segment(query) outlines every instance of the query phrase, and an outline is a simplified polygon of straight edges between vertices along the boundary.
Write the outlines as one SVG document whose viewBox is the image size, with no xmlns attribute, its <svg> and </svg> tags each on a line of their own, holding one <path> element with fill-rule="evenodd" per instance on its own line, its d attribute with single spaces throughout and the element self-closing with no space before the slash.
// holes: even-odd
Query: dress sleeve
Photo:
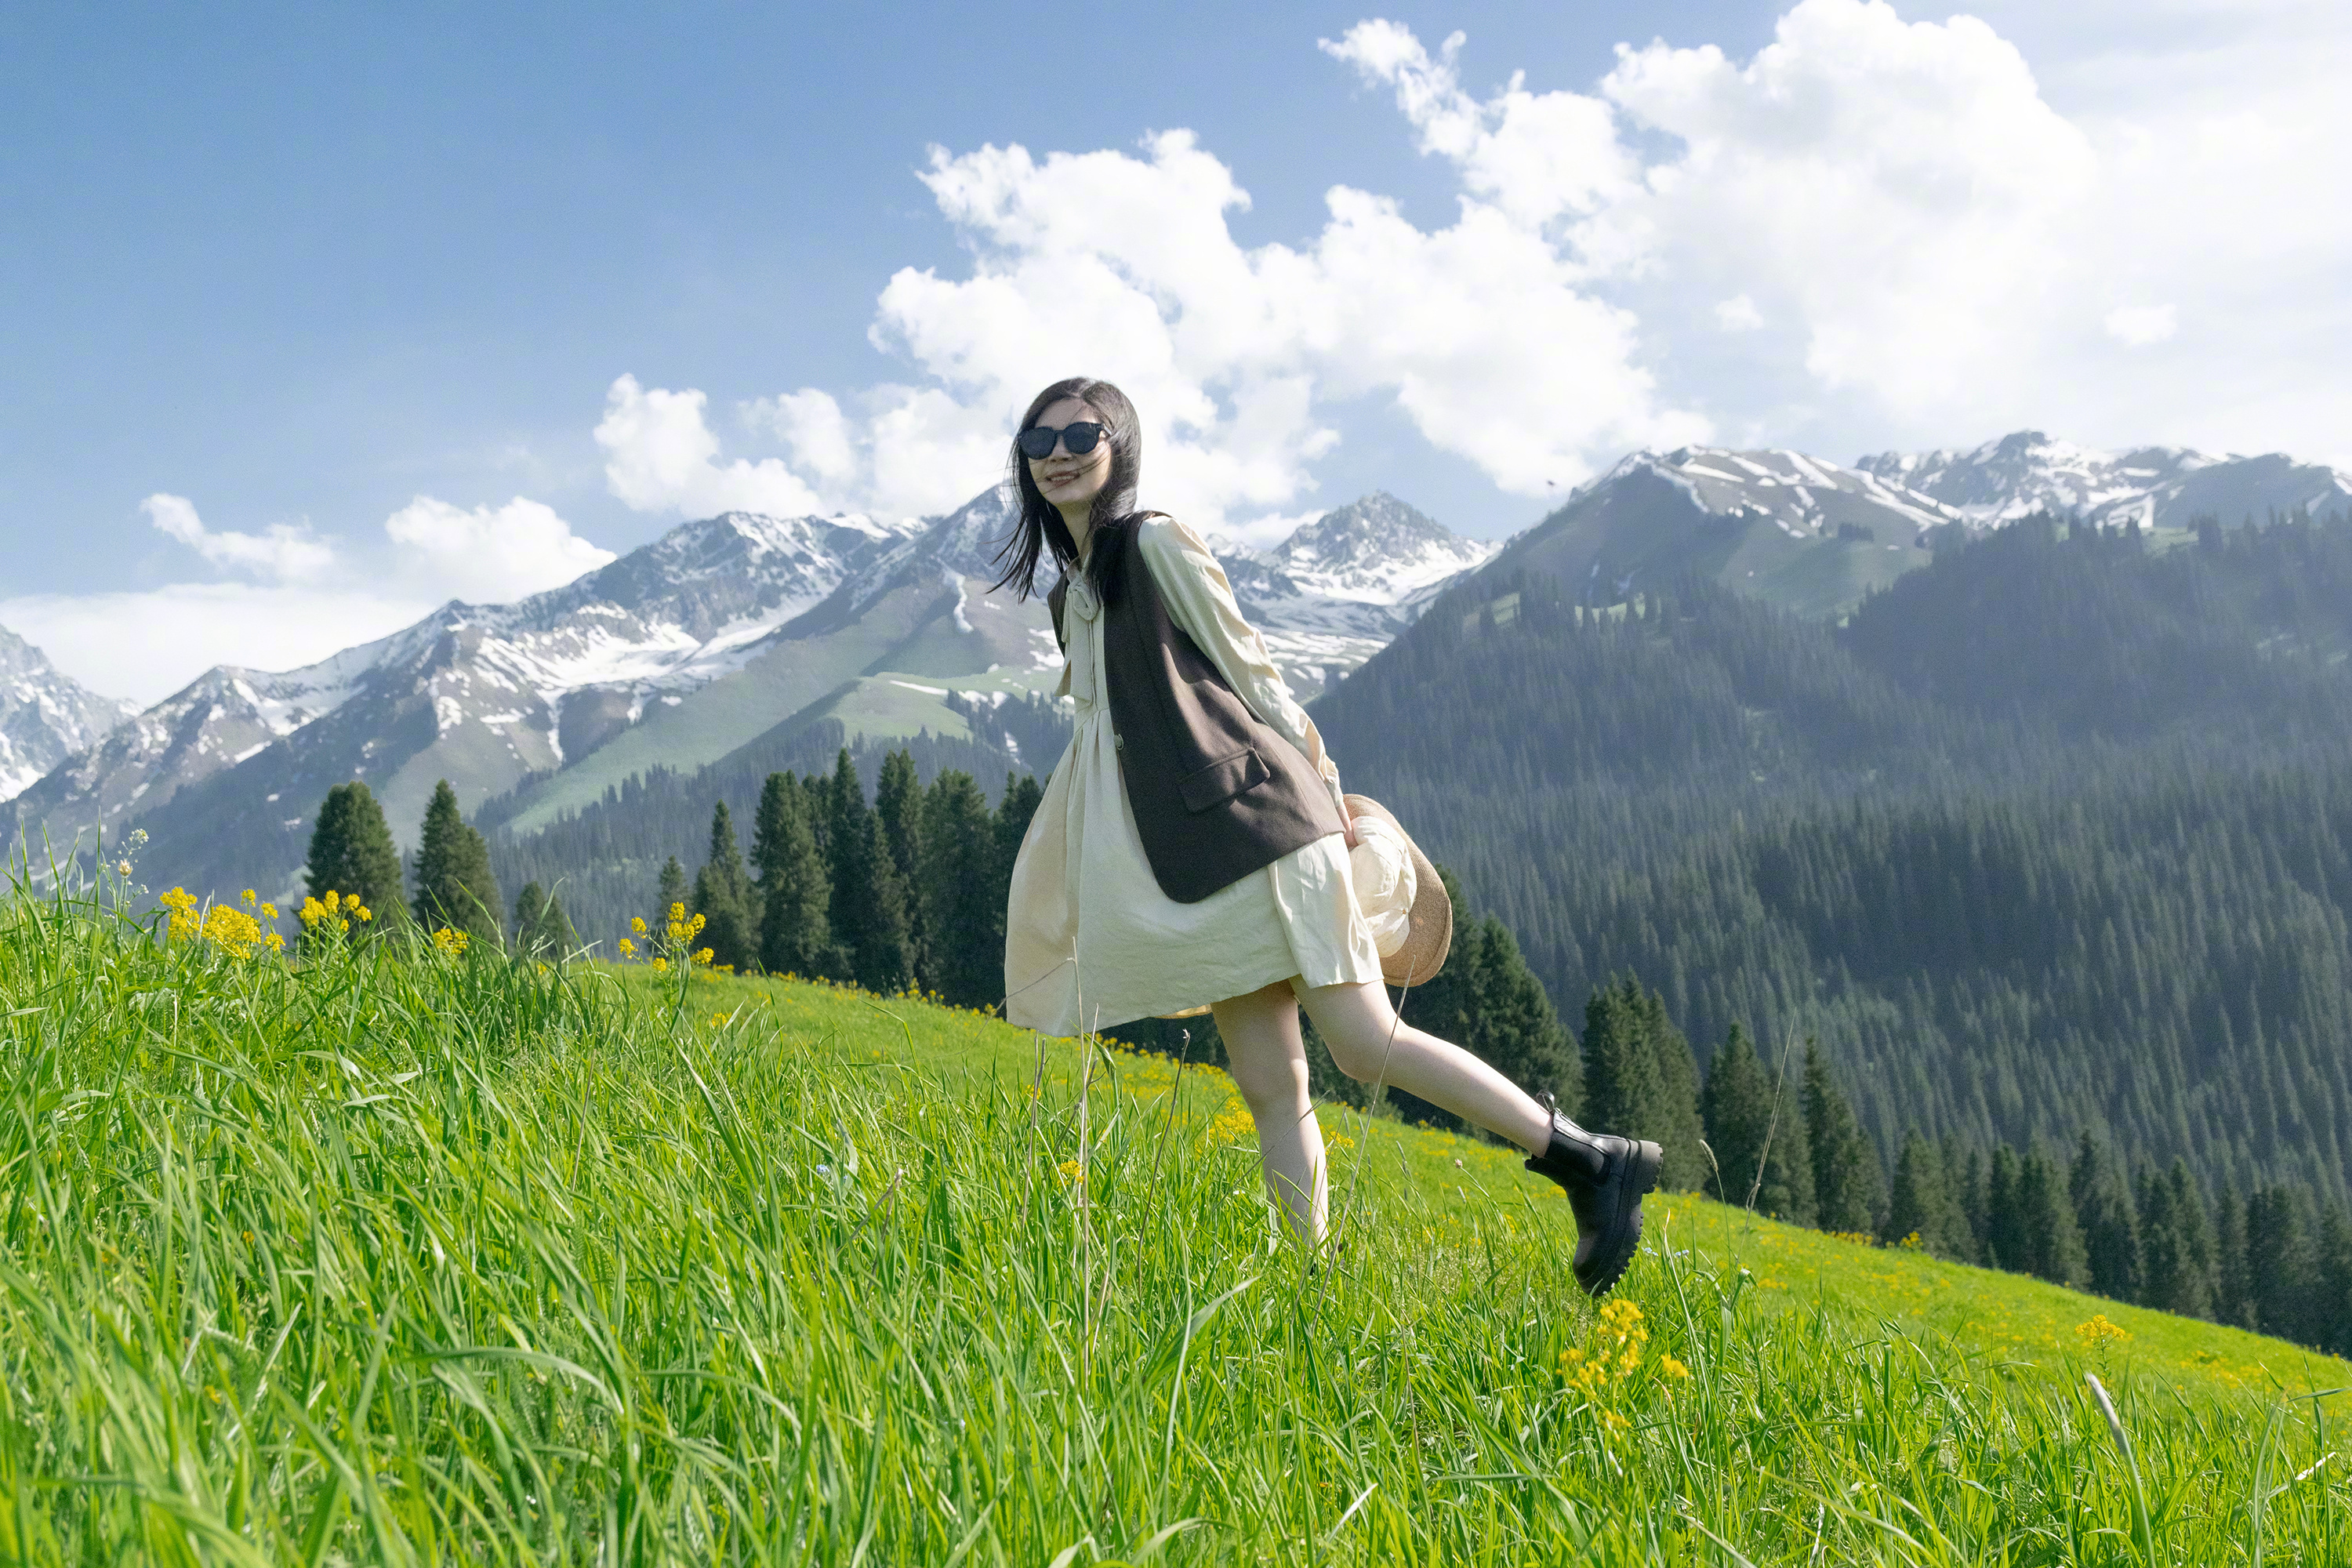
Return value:
<svg viewBox="0 0 2352 1568">
<path fill-rule="evenodd" d="M 1259 632 L 1244 618 L 1224 573 L 1202 538 L 1186 524 L 1172 519 L 1155 517 L 1139 525 L 1138 541 L 1172 619 L 1190 636 L 1257 718 L 1290 742 L 1325 781 L 1343 824 L 1349 817 L 1337 770 L 1312 720 L 1293 699 Z"/>
</svg>

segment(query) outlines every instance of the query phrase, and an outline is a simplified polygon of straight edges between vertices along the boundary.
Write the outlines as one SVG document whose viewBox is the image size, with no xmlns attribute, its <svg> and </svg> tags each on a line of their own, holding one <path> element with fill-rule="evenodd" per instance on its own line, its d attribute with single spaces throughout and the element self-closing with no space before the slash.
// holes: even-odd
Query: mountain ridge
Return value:
<svg viewBox="0 0 2352 1568">
<path fill-rule="evenodd" d="M 0 803 L 15 797 L 70 756 L 96 743 L 138 711 L 135 704 L 98 695 L 56 668 L 39 648 L 0 626 Z"/>
</svg>

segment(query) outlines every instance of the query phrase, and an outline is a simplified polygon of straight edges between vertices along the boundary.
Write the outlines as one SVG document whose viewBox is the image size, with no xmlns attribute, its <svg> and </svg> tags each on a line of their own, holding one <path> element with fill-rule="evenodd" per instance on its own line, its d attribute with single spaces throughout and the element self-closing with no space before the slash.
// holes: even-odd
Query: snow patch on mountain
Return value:
<svg viewBox="0 0 2352 1568">
<path fill-rule="evenodd" d="M 1352 670 L 1391 641 L 1446 584 L 1482 565 L 1501 548 L 1500 542 L 1465 540 L 1391 495 L 1377 491 L 1305 524 L 1271 550 L 1253 550 L 1214 536 L 1207 541 L 1223 566 L 1244 614 L 1264 637 L 1273 658 L 1294 686 L 1309 694 L 1328 679 Z"/>
<path fill-rule="evenodd" d="M 478 725 L 520 770 L 554 768 L 635 721 L 649 700 L 671 700 L 742 666 L 775 630 L 824 601 L 872 554 L 899 546 L 916 527 L 855 517 L 784 519 L 733 512 L 678 526 L 661 539 L 568 584 L 502 606 L 448 603 L 410 627 L 299 669 L 274 673 L 219 666 L 52 769 L 22 796 L 20 816 L 63 826 L 110 825 L 136 802 L 152 809 L 179 790 L 255 756 L 272 740 L 324 733 L 320 722 L 356 706 L 366 710 L 357 733 L 334 738 L 338 776 L 369 776 L 385 729 L 407 701 L 423 699 L 437 738 Z"/>
<path fill-rule="evenodd" d="M 1831 536 L 1842 522 L 1864 521 L 1866 527 L 1884 521 L 1887 513 L 1921 530 L 1961 519 L 1961 512 L 1916 489 L 1868 471 L 1846 468 L 1790 449 L 1738 449 L 1690 447 L 1662 454 L 1645 450 L 1629 455 L 1601 475 L 1571 492 L 1570 505 L 1636 474 L 1646 474 L 1680 489 L 1697 509 L 1712 515 L 1771 521 L 1785 533 L 1800 539 Z"/>
<path fill-rule="evenodd" d="M 1879 454 L 1859 459 L 1858 469 L 1932 497 L 1975 526 L 1996 526 L 2042 510 L 2110 526 L 2185 528 L 2198 515 L 2212 515 L 2226 526 L 2303 507 L 2317 514 L 2352 496 L 2352 474 L 2277 454 L 2215 457 L 2184 447 L 2147 447 L 2116 454 L 2025 429 L 1969 448 Z"/>
<path fill-rule="evenodd" d="M 96 742 L 137 710 L 132 704 L 100 697 L 56 669 L 38 648 L 0 626 L 0 802 L 19 795 L 71 753 Z"/>
</svg>

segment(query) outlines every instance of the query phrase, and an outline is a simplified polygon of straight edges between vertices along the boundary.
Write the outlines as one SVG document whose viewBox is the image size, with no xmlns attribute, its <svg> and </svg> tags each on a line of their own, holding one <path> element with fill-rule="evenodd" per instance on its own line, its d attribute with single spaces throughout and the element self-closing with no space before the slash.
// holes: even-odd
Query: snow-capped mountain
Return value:
<svg viewBox="0 0 2352 1568">
<path fill-rule="evenodd" d="M 2134 521 L 2146 528 L 2184 529 L 2200 515 L 2212 516 L 2226 527 L 2304 507 L 2315 514 L 2345 508 L 2352 494 L 2352 474 L 2277 454 L 2215 458 L 2186 448 L 2154 447 L 2115 454 L 2027 431 L 2015 432 L 1971 449 L 1878 454 L 1859 459 L 1856 469 L 1934 498 L 1976 525 L 1997 525 L 2042 509 L 2113 526 Z"/>
<path fill-rule="evenodd" d="M 0 626 L 0 801 L 7 800 L 27 788 L 68 756 L 95 743 L 136 711 L 133 704 L 99 697 L 55 668 L 38 648 Z"/>
<path fill-rule="evenodd" d="M 692 522 L 568 585 L 507 605 L 447 605 L 406 629 L 296 671 L 216 668 L 57 766 L 16 802 L 19 821 L 61 844 L 101 827 L 110 842 L 136 824 L 157 838 L 156 876 L 287 887 L 309 833 L 306 816 L 332 783 L 358 776 L 372 784 L 399 840 L 411 842 L 436 781 L 447 777 L 469 809 L 498 795 L 497 821 L 525 833 L 653 766 L 693 769 L 797 718 L 831 714 L 874 732 L 962 731 L 948 696 L 985 700 L 1051 688 L 1060 660 L 1043 601 L 989 592 L 1013 512 L 1009 496 L 994 487 L 944 517 L 890 525 L 859 518 L 779 519 L 734 514 Z M 1275 550 L 1231 562 L 1243 599 L 1305 695 L 1383 647 L 1441 585 L 1496 548 L 1460 539 L 1394 499 L 1377 495 L 1317 520 Z"/>
<path fill-rule="evenodd" d="M 1462 538 L 1393 496 L 1376 491 L 1303 525 L 1273 549 L 1258 551 L 1212 539 L 1242 609 L 1261 632 L 1275 660 L 1302 695 L 1312 694 L 1328 678 L 1350 671 L 1388 644 L 1445 584 L 1491 558 L 1501 544 Z"/>
<path fill-rule="evenodd" d="M 415 626 L 302 668 L 277 674 L 220 666 L 66 761 L 18 797 L 18 819 L 46 827 L 56 843 L 97 826 L 110 835 L 215 775 L 244 766 L 280 742 L 286 753 L 260 772 L 319 778 L 365 777 L 384 798 L 397 834 L 408 837 L 436 778 L 449 777 L 468 802 L 595 748 L 638 720 L 648 703 L 669 702 L 741 665 L 751 644 L 824 600 L 858 564 L 903 539 L 908 530 L 855 518 L 773 519 L 738 513 L 690 523 L 572 584 L 507 605 L 446 605 Z M 256 807 L 279 802 L 284 791 L 256 790 Z"/>
<path fill-rule="evenodd" d="M 1636 452 L 1572 493 L 1565 504 L 1536 527 L 1516 536 L 1484 571 L 1489 578 L 1521 568 L 1549 573 L 1578 586 L 1587 602 L 1607 605 L 1657 588 L 1691 571 L 1807 615 L 1834 616 L 1926 558 L 1927 531 L 1962 519 L 1958 510 L 1897 483 L 1788 449 L 1738 450 L 1691 447 L 1666 453 Z"/>
</svg>

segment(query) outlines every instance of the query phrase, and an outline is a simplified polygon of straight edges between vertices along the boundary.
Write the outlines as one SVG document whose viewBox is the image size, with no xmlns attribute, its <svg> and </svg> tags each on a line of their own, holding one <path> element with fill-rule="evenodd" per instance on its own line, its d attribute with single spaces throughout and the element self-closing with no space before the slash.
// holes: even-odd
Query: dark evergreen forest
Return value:
<svg viewBox="0 0 2352 1568">
<path fill-rule="evenodd" d="M 517 807 L 520 794 L 486 802 L 473 819 L 489 837 L 492 863 L 501 886 L 516 889 L 532 881 L 556 892 L 584 941 L 603 942 L 598 953 L 607 956 L 632 916 L 652 916 L 654 885 L 663 864 L 673 856 L 688 868 L 703 863 L 714 803 L 723 802 L 739 823 L 751 824 L 766 777 L 772 773 L 830 773 L 845 744 L 861 778 L 875 780 L 887 752 L 904 749 L 927 784 L 949 769 L 966 772 L 995 795 L 1012 773 L 1030 773 L 1029 758 L 1044 757 L 1034 771 L 1047 773 L 1066 739 L 1068 724 L 1043 700 L 1008 701 L 995 707 L 949 700 L 971 730 L 969 738 L 925 734 L 895 742 L 846 737 L 837 719 L 780 727 L 719 761 L 691 772 L 658 768 L 607 789 L 599 803 L 525 837 L 499 831 Z"/>
<path fill-rule="evenodd" d="M 1909 1131 L 1972 1147 L 2073 1145 L 2084 1131 L 2128 1163 L 2183 1161 L 2207 1196 L 2285 1181 L 2342 1203 L 2352 1157 L 2352 525 L 2295 518 L 2221 530 L 2159 553 L 2140 534 L 2035 519 L 1945 549 L 1834 627 L 1801 621 L 1699 582 L 1596 612 L 1549 580 L 1476 581 L 1434 603 L 1419 624 L 1313 708 L 1349 786 L 1381 797 L 1511 931 L 1553 998 L 1580 999 L 1623 976 L 1653 988 L 1703 1055 L 1742 1024 L 1769 1058 L 1790 1037 L 1815 1037 L 1888 1165 Z"/>
</svg>

